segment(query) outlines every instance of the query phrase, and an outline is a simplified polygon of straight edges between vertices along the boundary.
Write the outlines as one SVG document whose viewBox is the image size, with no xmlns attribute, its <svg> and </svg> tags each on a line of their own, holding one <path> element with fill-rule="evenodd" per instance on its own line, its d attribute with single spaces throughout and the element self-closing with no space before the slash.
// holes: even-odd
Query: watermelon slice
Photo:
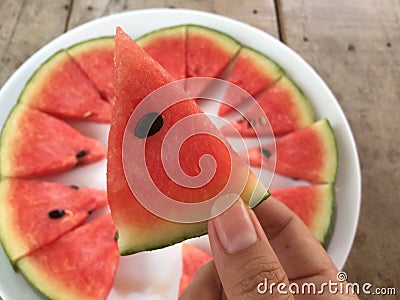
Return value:
<svg viewBox="0 0 400 300">
<path fill-rule="evenodd" d="M 46 176 L 70 170 L 78 166 L 94 162 L 105 158 L 106 154 L 106 148 L 95 140 L 83 136 L 69 125 L 66 123 L 45 113 L 32 109 L 22 104 L 15 106 L 2 130 L 0 145 L 0 175 L 7 177 L 13 177 L 28 178 L 40 176 Z"/>
<path fill-rule="evenodd" d="M 136 42 L 140 46 L 167 71 L 171 74 L 172 78 L 176 80 L 183 79 L 186 77 L 186 26 L 177 26 L 160 29 L 149 33 L 137 39 Z"/>
<path fill-rule="evenodd" d="M 13 264 L 20 258 L 51 242 L 68 231 L 81 224 L 87 218 L 91 211 L 107 204 L 106 192 L 98 190 L 86 188 L 78 188 L 75 186 L 68 186 L 57 183 L 43 182 L 31 180 L 11 179 L 5 179 L 0 182 L 0 239 L 7 254 Z"/>
<path fill-rule="evenodd" d="M 298 215 L 309 228 L 312 232 L 318 241 L 326 247 L 328 245 L 334 223 L 335 209 L 335 204 L 334 189 L 332 184 L 324 184 L 320 185 L 301 186 L 271 190 L 271 195 L 282 202 Z"/>
<path fill-rule="evenodd" d="M 85 73 L 94 84 L 99 91 L 102 97 L 112 103 L 115 101 L 114 86 L 115 68 L 113 60 L 114 54 L 114 46 L 113 37 L 100 37 L 102 38 L 91 39 L 74 45 L 67 49 L 67 52 Z"/>
<path fill-rule="evenodd" d="M 115 240 L 115 227 L 109 214 L 103 216 L 75 229 L 64 235 L 55 241 L 20 259 L 17 263 L 18 268 L 32 285 L 39 291 L 47 297 L 51 299 L 106 299 L 107 296 L 112 286 L 116 270 L 119 260 L 118 246 Z"/>
<path fill-rule="evenodd" d="M 89 120 L 99 122 L 110 122 L 112 108 L 111 104 L 103 100 L 93 84 L 66 51 L 61 50 L 51 57 L 36 70 L 26 85 L 20 96 L 19 101 L 29 106 L 63 119 L 72 120 Z"/>
<path fill-rule="evenodd" d="M 211 255 L 193 245 L 185 242 L 182 246 L 182 264 L 183 266 L 182 271 L 182 275 L 180 280 L 179 293 L 180 296 L 182 293 L 191 282 L 195 276 L 198 270 L 206 263 L 212 259 Z"/>
<path fill-rule="evenodd" d="M 284 71 L 273 61 L 263 54 L 253 49 L 246 47 L 242 47 L 238 55 L 236 62 L 229 80 L 232 83 L 237 85 L 243 89 L 253 97 L 276 82 L 281 77 L 284 75 Z M 218 113 L 220 116 L 224 116 L 233 111 L 232 107 L 237 108 L 245 102 L 247 98 L 232 97 L 231 93 L 235 91 L 228 88 L 225 98 L 225 104 L 221 104 Z"/>
<path fill-rule="evenodd" d="M 156 89 L 172 81 L 172 77 L 144 51 L 133 42 L 128 35 L 118 28 L 115 43 L 116 47 L 115 60 L 117 69 L 116 86 L 116 103 L 114 108 L 109 137 L 107 176 L 108 194 L 108 199 L 114 221 L 118 230 L 119 236 L 118 244 L 122 255 L 164 247 L 191 237 L 203 235 L 207 232 L 207 222 L 189 223 L 180 223 L 166 220 L 150 212 L 136 199 L 131 191 L 125 176 L 125 171 L 133 172 L 136 181 L 135 185 L 140 187 L 140 191 L 151 194 L 154 190 L 152 186 L 143 184 L 147 171 L 151 178 L 162 193 L 169 196 L 178 202 L 192 203 L 207 200 L 217 194 L 226 183 L 231 173 L 231 166 L 235 171 L 235 177 L 248 176 L 248 180 L 241 196 L 245 201 L 257 203 L 268 197 L 268 193 L 256 178 L 242 162 L 238 156 L 232 157 L 232 163 L 225 145 L 217 139 L 208 135 L 197 135 L 184 143 L 180 151 L 179 160 L 184 172 L 190 176 L 198 175 L 199 171 L 198 160 L 204 154 L 211 154 L 216 161 L 217 169 L 215 175 L 207 184 L 199 188 L 190 188 L 178 185 L 170 179 L 164 170 L 160 155 L 164 137 L 170 128 L 178 121 L 187 116 L 196 115 L 196 121 L 189 125 L 199 131 L 212 132 L 216 136 L 223 138 L 208 118 L 200 109 L 194 100 L 176 103 L 161 113 L 163 124 L 159 130 L 145 139 L 134 135 L 129 140 L 130 146 L 128 155 L 123 158 L 130 161 L 132 168 L 124 169 L 122 158 L 122 148 L 125 129 L 131 114 L 144 97 Z M 146 158 L 147 170 L 137 167 L 142 157 L 138 154 L 146 143 Z"/>
<path fill-rule="evenodd" d="M 256 167 L 262 167 L 273 170 L 273 162 L 276 161 L 276 166 L 275 171 L 280 174 L 297 179 L 301 179 L 315 183 L 331 183 L 335 182 L 338 161 L 337 156 L 337 150 L 335 138 L 331 127 L 328 121 L 325 119 L 317 122 L 311 125 L 293 132 L 276 140 L 276 152 L 275 154 L 273 145 L 267 145 L 262 148 L 252 148 L 248 149 L 250 165 Z"/>
<path fill-rule="evenodd" d="M 241 47 L 238 41 L 235 40 L 231 37 L 219 31 L 198 25 L 188 25 L 187 30 L 187 77 L 216 77 L 227 67 Z"/>
<path fill-rule="evenodd" d="M 256 131 L 258 136 L 267 136 L 273 134 L 277 136 L 283 135 L 291 132 L 297 129 L 310 125 L 314 122 L 313 110 L 305 97 L 296 85 L 285 75 L 280 80 L 257 97 L 257 103 L 252 104 L 244 114 L 245 118 L 242 118 L 224 126 L 221 130 L 226 136 L 233 135 L 233 127 L 244 137 L 256 137 Z M 265 117 L 267 117 L 272 129 L 272 133 Z"/>
</svg>

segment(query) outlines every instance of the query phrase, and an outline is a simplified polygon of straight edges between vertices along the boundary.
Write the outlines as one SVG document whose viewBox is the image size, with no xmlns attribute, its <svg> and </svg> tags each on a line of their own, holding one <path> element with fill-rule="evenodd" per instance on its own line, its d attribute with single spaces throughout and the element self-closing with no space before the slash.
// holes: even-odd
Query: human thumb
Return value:
<svg viewBox="0 0 400 300">
<path fill-rule="evenodd" d="M 252 210 L 239 199 L 236 203 L 231 206 L 227 211 L 209 221 L 208 229 L 211 248 L 216 268 L 221 281 L 224 292 L 229 300 L 272 299 L 294 299 L 288 290 L 288 279 L 283 269 L 271 247 L 261 226 Z"/>
</svg>

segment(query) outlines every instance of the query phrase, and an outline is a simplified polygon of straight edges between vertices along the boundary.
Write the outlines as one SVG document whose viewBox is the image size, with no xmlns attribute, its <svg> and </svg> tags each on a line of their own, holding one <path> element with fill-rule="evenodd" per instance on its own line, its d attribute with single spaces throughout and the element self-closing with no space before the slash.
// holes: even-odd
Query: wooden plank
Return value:
<svg viewBox="0 0 400 300">
<path fill-rule="evenodd" d="M 308 61 L 322 75 L 337 97 L 349 120 L 356 138 L 362 167 L 363 185 L 363 202 L 358 232 L 352 252 L 345 269 L 350 275 L 350 282 L 373 282 L 375 286 L 395 286 L 395 280 L 400 272 L 399 254 L 400 238 L 399 232 L 400 222 L 398 205 L 400 198 L 400 153 L 398 144 L 400 140 L 398 115 L 400 111 L 400 1 L 366 1 L 350 0 L 346 1 L 316 0 L 305 1 L 287 0 L 278 2 L 281 28 L 284 41 Z"/>
<path fill-rule="evenodd" d="M 196 9 L 220 14 L 248 23 L 268 32 L 272 35 L 278 36 L 277 31 L 275 9 L 273 0 L 262 1 L 260 0 L 237 1 L 234 5 L 226 0 L 206 0 L 194 1 L 174 0 L 170 1 L 160 0 L 139 0 L 117 1 L 107 1 L 88 0 L 84 1 L 74 1 L 70 21 L 69 19 L 68 30 L 90 20 L 103 16 L 128 10 L 158 7 L 181 8 Z"/>
<path fill-rule="evenodd" d="M 69 11 L 69 4 L 70 0 L 55 1 L 51 0 L 26 1 L 20 0 L 2 0 L 0 3 L 0 18 L 1 22 L 0 33 L 0 85 L 1 87 L 11 74 L 28 58 L 41 47 L 51 40 L 64 32 L 66 22 Z"/>
</svg>

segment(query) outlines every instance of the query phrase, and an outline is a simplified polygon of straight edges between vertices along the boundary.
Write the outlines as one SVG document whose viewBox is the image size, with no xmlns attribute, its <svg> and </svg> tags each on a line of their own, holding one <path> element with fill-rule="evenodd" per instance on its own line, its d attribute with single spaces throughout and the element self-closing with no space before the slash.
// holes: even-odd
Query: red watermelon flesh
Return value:
<svg viewBox="0 0 400 300">
<path fill-rule="evenodd" d="M 312 125 L 302 128 L 280 138 L 276 140 L 276 151 L 275 153 L 273 145 L 266 145 L 261 148 L 252 148 L 248 149 L 249 161 L 251 166 L 258 167 L 263 167 L 272 170 L 274 167 L 272 162 L 276 161 L 276 165 L 275 172 L 290 177 L 297 179 L 301 179 L 315 183 L 331 183 L 335 181 L 337 168 L 337 151 L 335 138 L 331 126 L 327 120 L 320 120 Z"/>
<path fill-rule="evenodd" d="M 133 195 L 126 180 L 122 159 L 122 143 L 126 125 L 132 112 L 143 98 L 156 89 L 172 81 L 171 76 L 154 61 L 142 48 L 138 47 L 122 29 L 118 29 L 115 41 L 116 45 L 115 59 L 117 68 L 116 87 L 116 95 L 117 99 L 113 115 L 109 137 L 107 176 L 108 192 L 108 199 L 112 215 L 119 233 L 119 245 L 121 254 L 125 255 L 145 250 L 161 248 L 194 236 L 205 234 L 207 230 L 207 224 L 203 222 L 186 224 L 165 220 L 149 212 Z M 149 189 L 148 194 L 154 188 L 143 184 L 143 177 L 149 172 L 157 187 L 163 192 L 178 201 L 189 202 L 197 202 L 208 199 L 225 183 L 230 173 L 231 164 L 225 146 L 220 142 L 216 142 L 216 138 L 205 135 L 197 135 L 183 144 L 179 157 L 182 168 L 189 176 L 199 173 L 198 161 L 201 155 L 209 153 L 215 158 L 218 167 L 215 175 L 205 187 L 199 188 L 185 188 L 176 184 L 167 175 L 162 167 L 160 149 L 167 131 L 178 121 L 187 116 L 199 114 L 197 121 L 189 126 L 210 132 L 214 132 L 216 136 L 222 136 L 202 112 L 193 99 L 175 104 L 162 113 L 164 123 L 159 132 L 145 139 L 139 139 L 132 133 L 129 160 L 133 166 L 130 172 L 134 172 L 142 191 Z M 265 188 L 261 186 L 253 174 L 240 161 L 237 155 L 233 159 L 238 172 L 250 176 L 242 196 L 247 202 L 252 197 L 262 200 L 266 193 Z M 146 150 L 145 154 L 148 170 L 133 168 L 140 159 L 138 155 L 143 147 L 146 142 Z"/>
<path fill-rule="evenodd" d="M 195 276 L 198 270 L 206 263 L 212 259 L 211 255 L 193 245 L 185 242 L 182 246 L 182 264 L 183 266 L 182 271 L 182 275 L 180 280 L 179 295 L 183 294 L 182 293 L 191 282 Z"/>
<path fill-rule="evenodd" d="M 114 86 L 115 68 L 113 59 L 114 55 L 114 44 L 113 37 L 102 37 L 82 42 L 67 49 L 68 53 L 84 72 L 87 76 L 94 84 L 99 91 L 102 97 L 112 103 L 114 103 L 115 99 Z"/>
<path fill-rule="evenodd" d="M 0 183 L 0 238 L 6 252 L 12 263 L 24 256 L 55 240 L 62 235 L 84 222 L 92 210 L 105 206 L 107 202 L 106 192 L 104 191 L 86 188 L 79 188 L 56 183 L 16 179 L 3 179 Z"/>
<path fill-rule="evenodd" d="M 270 136 L 273 134 L 276 136 L 284 135 L 298 129 L 312 124 L 314 119 L 313 112 L 307 100 L 302 93 L 288 77 L 284 76 L 280 80 L 257 97 L 257 103 L 252 104 L 244 114 L 246 118 L 242 118 L 224 126 L 221 130 L 226 136 L 232 135 L 233 127 L 244 137 L 256 137 L 256 131 L 258 136 Z"/>
<path fill-rule="evenodd" d="M 88 164 L 105 158 L 106 154 L 106 148 L 96 140 L 85 137 L 66 123 L 45 113 L 30 108 L 24 105 L 20 104 L 14 108 L 7 121 L 3 129 L 1 137 L 0 160 L 1 175 L 7 177 L 13 177 L 28 178 L 51 175 L 70 170 L 80 165 Z"/>
<path fill-rule="evenodd" d="M 140 37 L 136 42 L 171 75 L 174 80 L 184 79 L 186 76 L 186 25 L 182 26 L 176 26 L 157 30 Z"/>
<path fill-rule="evenodd" d="M 240 51 L 238 55 L 231 75 L 229 81 L 243 89 L 250 95 L 254 97 L 259 93 L 273 84 L 283 75 L 283 70 L 275 63 L 263 54 L 253 49 L 244 46 Z M 238 108 L 247 100 L 245 98 L 234 97 L 230 94 L 236 90 L 228 89 L 225 98 L 225 102 L 229 104 L 221 104 L 218 113 L 220 116 L 224 116 L 233 111 L 232 105 L 234 108 Z"/>
<path fill-rule="evenodd" d="M 334 209 L 335 205 L 333 185 L 329 184 L 324 184 L 322 185 L 316 185 L 292 187 L 273 190 L 271 190 L 271 195 L 282 202 L 298 215 L 311 231 L 319 242 L 326 246 L 329 241 L 330 235 L 330 231 L 334 222 Z"/>
<path fill-rule="evenodd" d="M 109 214 L 103 216 L 88 223 L 69 232 L 53 242 L 24 257 L 17 262 L 17 267 L 34 287 L 47 297 L 51 299 L 88 299 L 106 299 L 109 292 L 112 286 L 119 260 L 118 246 L 115 240 L 115 227 Z"/>
<path fill-rule="evenodd" d="M 99 122 L 109 122 L 111 117 L 112 105 L 106 101 L 102 99 L 96 88 L 66 51 L 61 50 L 48 59 L 43 65 L 38 68 L 28 82 L 20 96 L 19 101 L 29 106 L 63 119 L 72 120 L 89 120 Z"/>
<path fill-rule="evenodd" d="M 217 77 L 229 64 L 239 50 L 241 46 L 238 42 L 229 36 L 219 31 L 205 27 L 196 25 L 187 25 L 187 51 L 186 55 L 187 59 L 187 77 Z"/>
</svg>

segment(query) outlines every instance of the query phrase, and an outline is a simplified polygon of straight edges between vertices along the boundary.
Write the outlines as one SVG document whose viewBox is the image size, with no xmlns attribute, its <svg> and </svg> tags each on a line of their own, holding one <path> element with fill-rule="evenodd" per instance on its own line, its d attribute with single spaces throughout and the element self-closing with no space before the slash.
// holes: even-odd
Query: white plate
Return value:
<svg viewBox="0 0 400 300">
<path fill-rule="evenodd" d="M 337 139 L 339 155 L 339 166 L 336 186 L 337 218 L 332 239 L 328 249 L 329 254 L 339 269 L 343 267 L 352 245 L 357 226 L 361 199 L 361 180 L 359 163 L 356 146 L 348 123 L 337 101 L 325 83 L 309 65 L 298 55 L 286 46 L 266 33 L 248 25 L 222 16 L 197 11 L 176 9 L 147 9 L 127 12 L 109 16 L 92 21 L 76 28 L 60 36 L 42 48 L 29 59 L 13 74 L 0 91 L 0 127 L 2 127 L 26 81 L 40 64 L 56 51 L 86 39 L 107 35 L 114 35 L 116 26 L 120 26 L 134 38 L 158 28 L 187 23 L 200 24 L 226 32 L 244 44 L 252 47 L 266 54 L 284 68 L 289 76 L 300 86 L 311 103 L 317 118 L 327 118 L 331 122 Z M 122 258 L 114 286 L 108 299 L 176 299 L 179 282 L 181 264 L 180 259 L 180 247 L 178 245 L 166 249 Z M 5 300 L 18 299 L 41 299 L 18 273 L 14 273 L 2 249 L 0 249 L 0 294 Z M 56 179 L 68 183 L 75 180 L 84 185 L 105 189 L 105 163 L 101 163 L 59 177 Z M 86 127 L 80 124 L 74 125 L 105 142 L 107 130 L 100 126 Z M 207 239 L 196 240 L 202 247 L 207 247 Z M 90 180 L 82 181 L 82 177 Z"/>
</svg>

